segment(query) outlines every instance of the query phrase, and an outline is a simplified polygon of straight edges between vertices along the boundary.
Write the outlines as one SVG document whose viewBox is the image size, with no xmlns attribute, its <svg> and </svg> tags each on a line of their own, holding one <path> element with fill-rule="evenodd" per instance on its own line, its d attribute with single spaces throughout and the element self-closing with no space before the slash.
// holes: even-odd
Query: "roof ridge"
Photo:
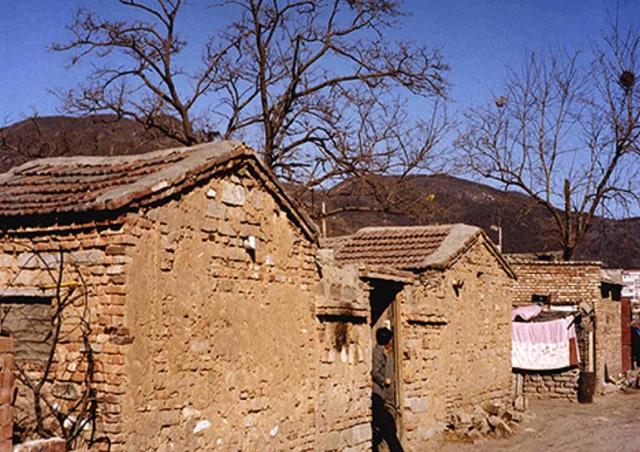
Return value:
<svg viewBox="0 0 640 452">
<path fill-rule="evenodd" d="M 72 164 L 80 168 L 84 167 L 97 166 L 103 164 L 128 163 L 144 160 L 151 160 L 155 158 L 178 153 L 191 154 L 197 152 L 201 152 L 222 143 L 231 143 L 236 147 L 241 147 L 244 145 L 240 142 L 228 141 L 219 141 L 217 142 L 208 142 L 199 144 L 192 146 L 182 146 L 163 149 L 137 154 L 100 156 L 90 155 L 83 155 L 48 157 L 31 160 L 8 170 L 5 174 L 10 173 L 18 174 L 22 171 L 30 169 L 34 169 L 40 165 L 65 165 Z"/>
<path fill-rule="evenodd" d="M 434 229 L 439 228 L 443 229 L 451 227 L 457 224 L 439 224 L 435 225 L 415 225 L 393 226 L 369 226 L 358 229 L 355 233 L 350 234 L 354 236 L 361 232 L 387 231 L 400 230 L 409 230 L 430 229 Z"/>
</svg>

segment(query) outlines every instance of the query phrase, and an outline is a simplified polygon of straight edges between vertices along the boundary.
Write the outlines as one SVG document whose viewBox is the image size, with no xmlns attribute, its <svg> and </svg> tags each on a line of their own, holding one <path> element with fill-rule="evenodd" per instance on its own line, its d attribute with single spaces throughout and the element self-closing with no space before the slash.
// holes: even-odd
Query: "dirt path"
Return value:
<svg viewBox="0 0 640 452">
<path fill-rule="evenodd" d="M 617 393 L 598 398 L 593 404 L 581 404 L 562 401 L 532 401 L 529 412 L 534 414 L 522 423 L 512 437 L 506 439 L 478 441 L 474 444 L 441 443 L 434 446 L 433 450 L 440 450 L 448 452 L 459 451 L 524 451 L 528 452 L 549 451 L 594 451 L 603 452 L 640 451 L 640 392 L 627 393 Z"/>
</svg>

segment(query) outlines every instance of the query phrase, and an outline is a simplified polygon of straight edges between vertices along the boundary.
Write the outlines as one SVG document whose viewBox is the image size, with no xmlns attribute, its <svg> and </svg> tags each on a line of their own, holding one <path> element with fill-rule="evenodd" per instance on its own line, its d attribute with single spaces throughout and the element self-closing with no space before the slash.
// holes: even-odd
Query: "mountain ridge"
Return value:
<svg viewBox="0 0 640 452">
<path fill-rule="evenodd" d="M 430 224 L 465 223 L 482 227 L 496 243 L 498 236 L 494 226 L 501 226 L 503 233 L 503 251 L 508 252 L 551 252 L 559 249 L 553 230 L 553 220 L 545 209 L 533 203 L 525 194 L 514 191 L 505 191 L 482 183 L 445 174 L 425 175 L 412 175 L 403 181 L 400 196 L 414 203 L 412 213 L 376 210 L 376 201 L 372 196 L 360 193 L 352 181 L 347 180 L 328 189 L 315 192 L 313 199 L 306 195 L 300 199 L 314 217 L 318 218 L 323 200 L 328 210 L 343 210 L 325 220 L 328 236 L 348 234 L 363 226 L 386 226 Z M 181 145 L 175 141 L 148 130 L 138 123 L 104 115 L 85 118 L 58 116 L 30 118 L 0 129 L 0 172 L 35 158 L 54 156 L 87 155 L 128 155 Z M 640 268 L 640 216 L 617 220 L 596 217 L 585 242 L 576 249 L 576 258 L 603 261 L 607 266 Z M 397 180 L 397 176 L 376 176 L 376 184 L 382 187 L 391 187 Z"/>
</svg>

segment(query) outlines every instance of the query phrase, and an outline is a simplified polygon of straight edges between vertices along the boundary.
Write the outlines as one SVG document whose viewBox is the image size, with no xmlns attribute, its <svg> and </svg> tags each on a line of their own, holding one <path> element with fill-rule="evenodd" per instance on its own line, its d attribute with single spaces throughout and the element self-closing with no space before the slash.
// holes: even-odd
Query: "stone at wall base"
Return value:
<svg viewBox="0 0 640 452">
<path fill-rule="evenodd" d="M 13 448 L 13 452 L 66 452 L 66 443 L 64 439 L 60 438 L 51 438 L 47 439 L 42 439 L 30 441 L 17 445 Z"/>
</svg>

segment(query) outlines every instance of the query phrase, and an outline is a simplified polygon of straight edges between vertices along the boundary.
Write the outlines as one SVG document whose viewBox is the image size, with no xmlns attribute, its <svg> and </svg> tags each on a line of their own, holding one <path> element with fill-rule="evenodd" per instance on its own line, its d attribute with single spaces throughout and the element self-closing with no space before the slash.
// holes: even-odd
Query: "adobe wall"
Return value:
<svg viewBox="0 0 640 452">
<path fill-rule="evenodd" d="M 431 272 L 422 276 L 422 282 L 413 286 L 412 291 L 406 290 L 401 293 L 403 359 L 402 363 L 404 443 L 408 450 L 417 449 L 422 442 L 444 427 L 448 417 L 459 410 L 469 410 L 473 405 L 493 401 L 510 401 L 512 395 L 511 370 L 511 293 L 512 281 L 481 239 L 445 272 Z M 455 281 L 464 283 L 457 295 L 453 287 Z"/>
<path fill-rule="evenodd" d="M 96 440 L 110 435 L 117 449 L 121 427 L 119 419 L 121 396 L 124 392 L 123 351 L 130 339 L 124 320 L 124 282 L 123 274 L 127 261 L 122 250 L 131 243 L 120 224 L 107 224 L 99 226 L 89 226 L 85 229 L 64 231 L 52 228 L 0 235 L 0 290 L 4 297 L 3 301 L 11 300 L 11 294 L 43 296 L 54 300 L 61 259 L 63 263 L 60 296 L 68 304 L 61 312 L 61 329 L 51 368 L 51 385 L 46 385 L 44 393 L 49 403 L 64 414 L 85 395 L 89 386 L 96 390 L 96 398 L 100 401 L 95 408 L 96 416 Z M 34 431 L 32 393 L 18 381 L 15 417 L 17 428 L 16 434 L 24 440 L 37 437 Z M 24 352 L 16 360 L 16 366 L 20 366 L 33 381 L 40 380 L 46 361 L 43 357 L 42 344 L 35 344 L 39 352 L 31 356 L 24 349 L 24 344 L 15 346 Z M 33 320 L 27 317 L 7 316 L 4 328 L 19 332 L 26 330 L 24 323 Z M 59 428 L 45 407 L 47 418 L 44 425 L 59 433 Z M 51 318 L 59 306 L 51 302 Z M 92 372 L 89 372 L 89 354 L 93 359 Z M 90 348 L 83 341 L 84 331 Z"/>
<path fill-rule="evenodd" d="M 595 340 L 596 344 L 596 367 L 597 389 L 601 390 L 605 381 L 606 373 L 615 380 L 622 371 L 622 357 L 621 302 L 609 299 L 599 299 L 595 304 L 596 320 Z"/>
<path fill-rule="evenodd" d="M 358 270 L 355 266 L 336 267 L 333 261 L 333 250 L 319 250 L 318 257 L 321 274 L 321 279 L 315 288 L 316 315 L 319 320 L 317 327 L 320 359 L 318 371 L 318 410 L 316 420 L 317 437 L 316 450 L 341 450 L 350 449 L 369 450 L 371 446 L 371 399 L 372 383 L 371 378 L 372 346 L 370 321 L 369 286 L 360 278 Z"/>
<path fill-rule="evenodd" d="M 573 261 L 569 262 L 526 261 L 528 262 L 510 262 L 518 278 L 514 285 L 512 298 L 514 306 L 530 305 L 532 301 L 532 295 L 551 295 L 551 304 L 578 304 L 583 301 L 591 302 L 600 298 L 601 267 L 597 263 Z"/>
<path fill-rule="evenodd" d="M 128 449 L 156 451 L 160 446 L 177 450 L 196 450 L 214 446 L 225 450 L 290 449 L 313 448 L 315 439 L 316 379 L 319 361 L 312 289 L 318 278 L 313 245 L 291 222 L 286 213 L 248 175 L 244 177 L 231 176 L 215 180 L 175 201 L 148 211 L 131 225 L 131 232 L 139 241 L 130 254 L 132 260 L 127 269 L 126 316 L 135 340 L 125 356 L 128 387 L 122 410 Z M 244 240 L 251 235 L 257 239 L 255 256 L 244 247 Z"/>
<path fill-rule="evenodd" d="M 370 341 L 367 323 L 368 306 L 359 302 L 364 295 L 348 281 L 336 284 L 321 281 L 315 245 L 249 173 L 214 180 L 180 199 L 148 212 L 131 222 L 131 234 L 140 241 L 129 253 L 132 260 L 127 270 L 126 316 L 135 339 L 125 357 L 128 388 L 122 409 L 127 449 L 156 450 L 161 446 L 183 451 L 215 447 L 225 450 L 290 450 L 335 448 L 368 448 L 370 439 Z M 255 253 L 244 248 L 248 235 L 256 238 Z M 339 306 L 351 303 L 347 312 L 332 312 L 331 306 Z"/>
</svg>

